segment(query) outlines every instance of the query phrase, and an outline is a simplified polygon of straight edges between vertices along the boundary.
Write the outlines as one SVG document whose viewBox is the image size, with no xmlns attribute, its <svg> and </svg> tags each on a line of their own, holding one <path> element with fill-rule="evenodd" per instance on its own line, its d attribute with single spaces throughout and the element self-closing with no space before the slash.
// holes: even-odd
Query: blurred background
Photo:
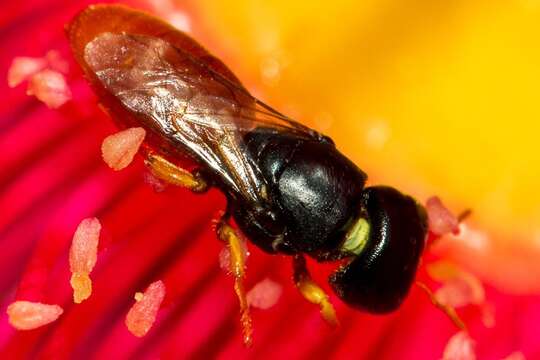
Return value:
<svg viewBox="0 0 540 360">
<path fill-rule="evenodd" d="M 532 0 L 500 1 L 455 1 L 449 2 L 411 1 L 288 1 L 193 1 L 198 20 L 192 22 L 194 34 L 213 38 L 211 48 L 222 55 L 243 80 L 263 98 L 292 116 L 330 135 L 342 150 L 366 170 L 374 183 L 396 184 L 421 196 L 438 194 L 455 208 L 473 208 L 475 220 L 508 234 L 520 233 L 531 243 L 540 243 L 540 192 L 535 190 L 540 181 L 540 156 L 536 140 L 540 131 L 540 101 L 538 91 L 540 80 L 540 47 L 538 41 L 540 30 L 540 2 Z"/>
<path fill-rule="evenodd" d="M 186 31 L 227 64 L 253 94 L 284 113 L 332 137 L 339 148 L 369 175 L 370 184 L 392 184 L 422 201 L 437 194 L 455 214 L 470 207 L 474 214 L 467 220 L 474 232 L 437 250 L 435 255 L 448 258 L 475 274 L 485 285 L 488 300 L 496 306 L 496 328 L 484 329 L 474 311 L 464 314 L 476 339 L 479 359 L 500 359 L 514 351 L 523 351 L 527 359 L 540 359 L 540 347 L 537 342 L 540 318 L 540 157 L 538 149 L 540 62 L 540 0 L 438 1 L 367 0 L 363 1 L 125 0 L 126 4 L 153 12 Z M 68 79 L 75 99 L 58 110 L 51 110 L 24 94 L 24 88 L 9 89 L 0 83 L 0 191 L 1 299 L 0 356 L 11 359 L 34 357 L 87 358 L 250 358 L 439 359 L 447 340 L 457 329 L 416 290 L 399 312 L 382 318 L 354 312 L 337 303 L 337 309 L 344 326 L 333 332 L 319 318 L 317 310 L 300 299 L 291 285 L 288 261 L 251 251 L 249 286 L 269 275 L 283 284 L 284 294 L 274 309 L 254 313 L 256 343 L 250 353 L 241 346 L 236 305 L 229 278 L 224 277 L 216 264 L 220 246 L 208 224 L 225 203 L 217 191 L 201 197 L 174 188 L 157 195 L 143 182 L 141 161 L 122 173 L 113 173 L 101 161 L 99 150 L 102 138 L 117 130 L 97 108 L 95 100 L 73 62 L 62 31 L 63 25 L 90 1 L 26 0 L 2 4 L 0 19 L 0 69 L 4 75 L 15 56 L 43 56 L 48 50 L 57 49 L 72 63 Z M 103 251 L 95 271 L 95 295 L 85 304 L 73 308 L 68 281 L 67 249 L 77 223 L 86 216 L 100 216 L 106 230 L 100 246 Z M 166 281 L 168 294 L 154 331 L 139 342 L 124 330 L 123 317 L 133 293 L 158 277 Z M 9 302 L 25 296 L 33 300 L 62 304 L 66 314 L 54 325 L 29 333 L 17 333 L 8 327 L 3 309 Z"/>
<path fill-rule="evenodd" d="M 502 1 L 460 1 L 444 2 L 422 1 L 296 1 L 218 1 L 190 2 L 195 18 L 191 25 L 193 33 L 208 40 L 208 45 L 225 59 L 255 93 L 287 114 L 331 136 L 339 148 L 368 173 L 371 183 L 393 185 L 415 195 L 421 201 L 432 195 L 438 195 L 457 213 L 469 207 L 473 212 L 471 222 L 484 231 L 499 261 L 483 262 L 458 248 L 451 255 L 507 290 L 540 290 L 540 269 L 536 264 L 540 254 L 540 192 L 536 190 L 540 180 L 540 156 L 536 140 L 540 131 L 540 100 L 537 88 L 540 81 L 540 47 L 537 39 L 540 32 L 540 2 L 532 0 Z M 509 284 L 503 277 L 517 282 L 516 278 L 531 278 L 522 284 Z"/>
</svg>

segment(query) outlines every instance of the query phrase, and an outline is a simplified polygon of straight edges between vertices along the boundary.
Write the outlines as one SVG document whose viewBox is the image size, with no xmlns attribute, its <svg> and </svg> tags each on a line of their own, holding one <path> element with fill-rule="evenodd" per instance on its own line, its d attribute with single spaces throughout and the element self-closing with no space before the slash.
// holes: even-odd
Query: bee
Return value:
<svg viewBox="0 0 540 360">
<path fill-rule="evenodd" d="M 120 127 L 143 127 L 147 132 L 143 154 L 147 166 L 160 179 L 199 192 L 215 186 L 227 196 L 227 208 L 216 226 L 217 237 L 228 244 L 231 254 L 231 269 L 235 279 L 235 291 L 239 299 L 245 343 L 251 343 L 251 319 L 243 285 L 245 263 L 239 231 L 231 225 L 231 219 L 255 246 L 270 254 L 282 254 L 292 257 L 295 285 L 307 300 L 320 306 L 323 317 L 330 322 L 336 322 L 335 313 L 326 293 L 312 279 L 306 266 L 306 255 L 320 262 L 337 261 L 337 268 L 329 278 L 330 286 L 338 297 L 351 307 L 374 313 L 385 313 L 397 309 L 411 288 L 425 243 L 427 224 L 426 210 L 411 197 L 389 186 L 366 186 L 367 175 L 338 150 L 330 138 L 289 118 L 252 96 L 228 68 L 189 36 L 151 15 L 119 5 L 92 5 L 77 15 L 67 27 L 67 33 L 74 56 L 103 106 Z M 190 171 L 177 165 L 188 157 L 197 165 Z"/>
</svg>

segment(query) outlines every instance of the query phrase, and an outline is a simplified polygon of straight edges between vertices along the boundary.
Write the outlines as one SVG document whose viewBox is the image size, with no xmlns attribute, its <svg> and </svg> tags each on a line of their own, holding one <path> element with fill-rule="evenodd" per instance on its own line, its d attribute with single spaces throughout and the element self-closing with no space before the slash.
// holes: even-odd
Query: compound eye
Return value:
<svg viewBox="0 0 540 360">
<path fill-rule="evenodd" d="M 408 292 L 414 279 L 422 251 L 424 247 L 427 230 L 427 220 L 425 210 L 413 199 L 390 187 L 377 186 L 364 189 L 363 202 L 368 214 L 369 230 L 368 240 L 361 252 L 346 265 L 342 267 L 330 276 L 329 282 L 336 293 L 342 300 L 351 306 L 374 313 L 385 313 L 396 309 L 401 304 Z"/>
</svg>

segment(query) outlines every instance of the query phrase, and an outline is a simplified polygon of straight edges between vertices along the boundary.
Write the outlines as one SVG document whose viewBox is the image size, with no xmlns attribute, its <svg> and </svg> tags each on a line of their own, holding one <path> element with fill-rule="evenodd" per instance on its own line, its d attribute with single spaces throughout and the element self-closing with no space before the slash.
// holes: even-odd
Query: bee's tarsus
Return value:
<svg viewBox="0 0 540 360">
<path fill-rule="evenodd" d="M 245 276 L 245 263 L 246 259 L 245 252 L 243 248 L 242 240 L 231 226 L 230 226 L 223 217 L 217 224 L 216 231 L 217 235 L 220 240 L 225 242 L 228 246 L 230 254 L 230 271 L 234 278 L 234 289 L 239 301 L 240 309 L 240 319 L 243 330 L 243 336 L 244 344 L 249 347 L 252 343 L 252 322 L 249 310 L 249 305 L 247 301 L 245 288 L 243 283 Z"/>
<path fill-rule="evenodd" d="M 239 300 L 245 344 L 249 345 L 253 336 L 244 286 L 246 254 L 243 241 L 229 224 L 230 218 L 251 242 L 267 253 L 294 256 L 294 282 L 304 298 L 320 307 L 323 318 L 333 325 L 337 323 L 335 311 L 325 291 L 311 279 L 303 254 L 319 262 L 344 260 L 331 277 L 330 284 L 338 297 L 350 306 L 375 313 L 387 312 L 398 308 L 412 284 L 427 233 L 426 210 L 412 198 L 392 188 L 379 186 L 365 188 L 367 175 L 335 147 L 331 139 L 287 117 L 250 95 L 233 73 L 192 38 L 163 21 L 143 12 L 116 5 L 94 5 L 82 11 L 69 25 L 67 32 L 74 55 L 97 94 L 104 110 L 124 127 L 140 126 L 149 132 L 143 147 L 146 164 L 157 179 L 201 193 L 213 185 L 227 197 L 228 208 L 215 227 L 218 238 L 227 243 L 230 253 L 230 270 L 234 277 L 234 288 Z M 187 158 L 194 161 L 199 170 L 188 171 L 176 165 Z"/>
<path fill-rule="evenodd" d="M 204 179 L 198 174 L 193 174 L 186 170 L 179 167 L 158 154 L 150 151 L 146 156 L 145 163 L 151 171 L 153 175 L 162 180 L 173 185 L 185 187 L 195 192 L 203 192 L 208 189 L 208 185 Z"/>
<path fill-rule="evenodd" d="M 332 326 L 336 326 L 339 324 L 335 310 L 328 296 L 318 284 L 314 282 L 307 268 L 305 258 L 301 255 L 295 255 L 293 258 L 293 276 L 295 284 L 300 293 L 307 301 L 320 306 L 321 317 Z"/>
</svg>

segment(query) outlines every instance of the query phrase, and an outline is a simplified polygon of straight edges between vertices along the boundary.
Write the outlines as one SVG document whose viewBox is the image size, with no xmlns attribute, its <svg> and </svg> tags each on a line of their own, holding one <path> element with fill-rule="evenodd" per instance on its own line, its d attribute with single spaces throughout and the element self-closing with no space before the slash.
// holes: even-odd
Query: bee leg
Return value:
<svg viewBox="0 0 540 360">
<path fill-rule="evenodd" d="M 204 192 L 208 187 L 207 182 L 199 176 L 177 166 L 160 155 L 150 152 L 146 154 L 145 163 L 151 171 L 154 176 L 173 185 L 185 187 L 195 192 Z"/>
<path fill-rule="evenodd" d="M 245 346 L 250 346 L 252 343 L 252 322 L 249 311 L 249 305 L 247 301 L 243 282 L 245 275 L 245 252 L 243 248 L 244 246 L 241 239 L 233 228 L 227 223 L 227 213 L 218 223 L 216 229 L 217 235 L 219 239 L 227 243 L 230 253 L 230 270 L 235 279 L 234 288 L 240 304 L 241 324 L 243 328 L 243 338 Z"/>
<path fill-rule="evenodd" d="M 320 286 L 313 281 L 306 265 L 306 261 L 303 255 L 294 255 L 293 257 L 294 281 L 297 288 L 305 299 L 312 303 L 320 306 L 320 311 L 323 319 L 333 326 L 339 325 L 336 315 L 335 310 L 328 296 Z"/>
<path fill-rule="evenodd" d="M 435 295 L 424 283 L 417 281 L 416 284 L 420 289 L 424 291 L 429 298 L 433 305 L 439 309 L 453 322 L 455 326 L 461 330 L 467 330 L 465 323 L 461 319 L 454 308 L 450 306 L 444 304 L 439 301 Z"/>
</svg>

